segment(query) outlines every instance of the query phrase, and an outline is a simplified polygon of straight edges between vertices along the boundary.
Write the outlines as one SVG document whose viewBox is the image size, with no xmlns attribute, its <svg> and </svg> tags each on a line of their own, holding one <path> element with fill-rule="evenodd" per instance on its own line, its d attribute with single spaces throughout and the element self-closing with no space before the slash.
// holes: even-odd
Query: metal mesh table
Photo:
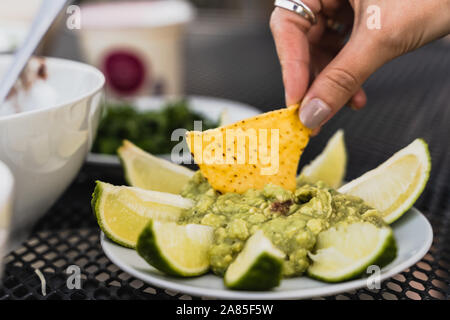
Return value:
<svg viewBox="0 0 450 320">
<path fill-rule="evenodd" d="M 366 109 L 357 113 L 350 110 L 344 110 L 326 126 L 320 135 L 312 140 L 303 157 L 301 163 L 307 162 L 320 152 L 333 132 L 341 127 L 345 129 L 349 156 L 349 165 L 347 179 L 352 179 L 387 159 L 391 154 L 417 137 L 424 137 L 429 143 L 433 164 L 429 183 L 416 205 L 427 217 L 433 226 L 434 238 L 432 248 L 420 262 L 396 276 L 383 282 L 380 290 L 358 290 L 320 299 L 450 299 L 449 267 L 450 263 L 450 152 L 449 144 L 450 132 L 450 64 L 449 43 L 442 40 L 392 62 L 385 66 L 370 79 L 365 86 L 370 100 Z M 99 229 L 90 208 L 90 200 L 96 178 L 115 184 L 123 184 L 122 170 L 115 167 L 100 167 L 86 164 L 74 182 L 64 195 L 35 227 L 31 236 L 21 247 L 6 257 L 5 275 L 0 288 L 0 300 L 9 299 L 201 299 L 150 286 L 120 270 L 106 258 L 101 249 L 99 241 Z M 207 79 L 214 76 L 200 64 L 188 66 L 188 92 L 199 94 L 214 94 L 247 102 L 263 109 L 269 104 L 283 105 L 281 80 L 270 38 L 266 37 L 267 57 L 251 61 L 248 50 L 255 52 L 254 42 L 241 40 L 238 46 L 231 46 L 226 36 L 222 43 L 215 43 L 224 58 L 228 57 L 228 66 L 221 69 L 229 71 L 215 84 L 199 85 L 198 76 Z M 82 269 L 82 289 L 68 289 L 66 285 L 66 268 L 74 264 Z M 239 73 L 248 73 L 259 66 L 259 70 L 253 79 L 247 79 L 246 90 L 231 90 L 233 79 Z M 47 281 L 47 296 L 42 295 L 40 282 L 34 268 L 41 270 Z M 243 57 L 238 52 L 248 52 Z M 202 61 L 202 57 L 196 56 L 197 61 Z"/>
</svg>

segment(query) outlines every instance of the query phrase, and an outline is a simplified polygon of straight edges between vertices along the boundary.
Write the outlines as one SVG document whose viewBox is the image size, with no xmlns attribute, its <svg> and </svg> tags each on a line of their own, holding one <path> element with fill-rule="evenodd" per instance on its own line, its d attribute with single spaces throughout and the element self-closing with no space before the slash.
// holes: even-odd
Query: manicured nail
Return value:
<svg viewBox="0 0 450 320">
<path fill-rule="evenodd" d="M 332 111 L 332 109 L 324 102 L 318 98 L 314 98 L 306 103 L 300 110 L 300 119 L 302 123 L 310 129 L 314 129 L 320 126 L 323 121 L 326 120 Z"/>
</svg>

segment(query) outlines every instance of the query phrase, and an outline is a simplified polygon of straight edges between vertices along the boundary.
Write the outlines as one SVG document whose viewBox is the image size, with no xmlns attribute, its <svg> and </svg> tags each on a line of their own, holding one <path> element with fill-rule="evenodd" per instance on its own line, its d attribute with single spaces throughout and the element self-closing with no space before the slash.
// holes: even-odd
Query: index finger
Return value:
<svg viewBox="0 0 450 320">
<path fill-rule="evenodd" d="M 275 8 L 272 14 L 270 24 L 283 74 L 283 81 L 285 89 L 286 105 L 294 104 L 300 102 L 306 91 L 309 83 L 310 61 L 309 43 L 306 35 L 312 24 L 306 19 L 293 12 L 280 8 Z M 316 0 L 309 1 L 315 3 L 310 5 L 311 9 L 317 13 L 320 9 L 320 3 Z"/>
</svg>

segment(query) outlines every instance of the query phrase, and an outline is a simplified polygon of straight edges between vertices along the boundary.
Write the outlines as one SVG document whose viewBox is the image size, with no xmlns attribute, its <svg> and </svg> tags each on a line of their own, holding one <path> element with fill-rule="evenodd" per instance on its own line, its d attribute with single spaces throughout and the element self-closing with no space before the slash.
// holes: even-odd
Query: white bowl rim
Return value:
<svg viewBox="0 0 450 320">
<path fill-rule="evenodd" d="M 6 206 L 7 202 L 11 200 L 14 184 L 14 179 L 12 174 L 10 170 L 4 163 L 0 161 L 0 210 L 1 210 Z M 0 211 L 0 215 L 1 214 L 3 213 Z"/>
<path fill-rule="evenodd" d="M 105 83 L 105 77 L 101 71 L 91 65 L 76 61 L 66 59 L 51 57 L 43 57 L 47 63 L 55 65 L 65 65 L 70 67 L 77 68 L 82 71 L 90 73 L 98 77 L 99 83 L 91 89 L 86 91 L 87 92 L 76 98 L 70 99 L 62 103 L 57 104 L 44 108 L 22 112 L 1 116 L 0 117 L 0 122 L 25 116 L 47 112 L 54 109 L 60 108 L 65 106 L 70 105 L 94 95 L 96 93 L 102 89 Z M 14 56 L 10 54 L 0 54 L 0 63 L 8 59 L 10 59 Z"/>
</svg>

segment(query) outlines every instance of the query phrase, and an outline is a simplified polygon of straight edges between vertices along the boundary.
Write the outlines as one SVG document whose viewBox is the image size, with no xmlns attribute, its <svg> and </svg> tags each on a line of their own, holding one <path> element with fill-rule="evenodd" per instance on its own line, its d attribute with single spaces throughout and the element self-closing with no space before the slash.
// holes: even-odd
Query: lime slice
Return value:
<svg viewBox="0 0 450 320">
<path fill-rule="evenodd" d="M 179 225 L 173 222 L 160 222 L 151 219 L 145 227 L 139 236 L 136 249 L 139 255 L 143 257 L 150 265 L 163 272 L 170 275 L 186 277 L 197 276 L 206 273 L 209 269 L 209 256 L 208 252 L 213 240 L 213 227 L 195 224 Z"/>
<path fill-rule="evenodd" d="M 431 162 L 427 144 L 423 139 L 417 139 L 409 145 L 396 153 L 389 159 L 379 166 L 341 187 L 338 191 L 342 193 L 357 196 L 361 198 L 368 204 L 382 213 L 385 222 L 391 223 L 396 220 L 409 209 L 410 209 L 422 192 L 428 180 L 431 166 Z"/>
<path fill-rule="evenodd" d="M 118 150 L 118 154 L 124 167 L 126 179 L 129 185 L 149 190 L 179 194 L 186 183 L 193 176 L 194 172 L 184 167 L 154 156 L 148 153 L 126 140 L 124 140 L 123 144 Z"/>
<path fill-rule="evenodd" d="M 236 258 L 230 265 L 225 273 L 224 282 L 227 287 L 236 290 L 267 290 L 278 286 L 282 277 L 282 271 L 283 261 L 285 254 L 275 247 L 268 238 L 264 236 L 263 231 L 259 230 L 252 236 L 248 239 L 243 249 Z"/>
<path fill-rule="evenodd" d="M 333 188 L 337 188 L 341 186 L 346 172 L 347 158 L 347 154 L 344 139 L 344 130 L 338 130 L 330 139 L 321 154 L 315 158 L 312 162 L 304 167 L 303 168 L 300 174 L 306 181 L 314 183 L 319 181 L 323 181 L 329 186 Z"/>
<path fill-rule="evenodd" d="M 378 228 L 373 224 L 366 222 L 359 222 L 350 224 L 342 224 L 319 233 L 315 249 L 315 254 L 308 254 L 313 262 L 308 269 L 308 275 L 317 279 L 328 282 L 338 282 L 348 280 L 364 274 L 369 266 L 376 265 L 381 268 L 391 262 L 396 256 L 396 243 L 391 228 L 387 227 Z"/>
<path fill-rule="evenodd" d="M 100 227 L 107 237 L 119 244 L 127 247 L 134 248 L 139 234 L 150 218 L 166 221 L 176 221 L 182 213 L 184 209 L 190 208 L 193 204 L 193 202 L 180 196 L 167 193 L 145 190 L 137 188 L 121 186 L 116 186 L 98 181 L 92 197 L 92 207 Z"/>
</svg>

